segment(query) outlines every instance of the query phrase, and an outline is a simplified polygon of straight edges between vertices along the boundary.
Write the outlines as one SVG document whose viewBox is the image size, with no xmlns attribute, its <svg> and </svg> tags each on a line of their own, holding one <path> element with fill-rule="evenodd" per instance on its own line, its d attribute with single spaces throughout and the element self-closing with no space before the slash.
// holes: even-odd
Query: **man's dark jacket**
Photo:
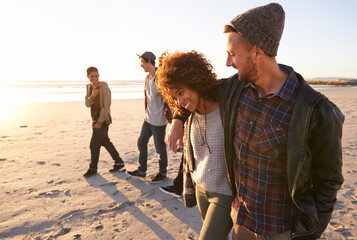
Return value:
<svg viewBox="0 0 357 240">
<path fill-rule="evenodd" d="M 296 72 L 299 82 L 299 86 L 289 127 L 287 143 L 287 177 L 290 195 L 299 212 L 294 225 L 291 230 L 291 239 L 316 239 L 322 234 L 330 221 L 337 194 L 344 180 L 342 174 L 342 151 L 341 140 L 344 117 L 339 108 L 321 94 L 312 89 L 300 75 Z M 235 136 L 236 115 L 238 103 L 244 83 L 239 80 L 236 73 L 233 77 L 219 81 L 218 96 L 224 130 L 224 143 L 228 176 L 232 191 L 235 197 L 237 193 L 233 169 L 233 162 L 236 157 L 233 144 Z M 280 69 L 289 74 L 294 69 L 284 65 L 279 65 Z"/>
</svg>

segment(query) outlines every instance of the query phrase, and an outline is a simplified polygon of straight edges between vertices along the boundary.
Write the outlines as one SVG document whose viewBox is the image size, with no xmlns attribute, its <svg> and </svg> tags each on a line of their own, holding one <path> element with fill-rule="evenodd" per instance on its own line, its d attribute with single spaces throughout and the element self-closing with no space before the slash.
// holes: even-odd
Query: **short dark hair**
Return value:
<svg viewBox="0 0 357 240">
<path fill-rule="evenodd" d="M 140 58 L 144 59 L 145 62 L 150 62 L 154 67 L 155 65 L 155 60 L 150 59 L 143 57 Z"/>
<path fill-rule="evenodd" d="M 95 72 L 99 73 L 98 69 L 96 67 L 90 66 L 92 67 L 88 67 L 87 70 L 87 75 L 88 77 L 91 72 Z"/>
</svg>

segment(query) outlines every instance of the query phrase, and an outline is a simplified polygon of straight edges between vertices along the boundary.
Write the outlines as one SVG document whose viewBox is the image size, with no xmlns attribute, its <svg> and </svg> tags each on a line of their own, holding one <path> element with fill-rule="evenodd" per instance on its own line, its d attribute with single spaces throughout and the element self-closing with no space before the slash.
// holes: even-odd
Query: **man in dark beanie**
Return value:
<svg viewBox="0 0 357 240">
<path fill-rule="evenodd" d="M 329 223 L 336 200 L 337 191 L 343 182 L 341 141 L 344 116 L 337 107 L 324 96 L 311 88 L 302 77 L 289 66 L 278 64 L 275 58 L 283 31 L 285 16 L 283 8 L 277 2 L 251 9 L 235 17 L 224 29 L 227 37 L 227 65 L 236 68 L 239 72 L 223 82 L 220 87 L 221 105 L 224 109 L 226 132 L 226 153 L 230 156 L 228 165 L 233 166 L 232 170 L 235 180 L 237 193 L 232 205 L 232 214 L 234 225 L 234 239 L 266 239 L 318 239 Z"/>
<path fill-rule="evenodd" d="M 342 151 L 341 142 L 344 117 L 339 108 L 320 93 L 311 88 L 300 74 L 291 67 L 277 63 L 275 58 L 284 27 L 285 14 L 283 9 L 277 2 L 251 9 L 235 17 L 224 29 L 227 39 L 227 66 L 237 69 L 239 73 L 220 81 L 218 92 L 225 137 L 225 149 L 227 170 L 234 199 L 231 214 L 234 224 L 233 239 L 316 239 L 320 237 L 330 221 L 337 194 L 344 180 L 342 174 Z M 172 149 L 181 133 L 174 132 L 182 126 L 176 118 L 169 135 L 169 144 Z"/>
</svg>

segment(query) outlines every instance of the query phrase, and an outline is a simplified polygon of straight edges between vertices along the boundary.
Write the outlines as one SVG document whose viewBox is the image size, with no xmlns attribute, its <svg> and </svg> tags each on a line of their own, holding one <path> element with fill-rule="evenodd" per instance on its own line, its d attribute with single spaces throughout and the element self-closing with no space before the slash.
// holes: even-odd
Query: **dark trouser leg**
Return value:
<svg viewBox="0 0 357 240">
<path fill-rule="evenodd" d="M 160 173 L 166 175 L 167 169 L 167 157 L 166 144 L 164 140 L 165 138 L 166 125 L 164 126 L 155 126 L 151 125 L 152 134 L 153 134 L 156 151 L 159 155 L 159 163 Z"/>
<path fill-rule="evenodd" d="M 181 160 L 179 168 L 178 174 L 174 180 L 173 183 L 177 190 L 181 193 L 182 193 L 183 189 L 183 153 L 181 159 Z"/>
<path fill-rule="evenodd" d="M 102 136 L 101 135 L 101 129 L 99 129 L 93 128 L 92 137 L 90 142 L 91 158 L 90 168 L 97 170 L 97 167 L 99 158 L 101 143 Z"/>
<path fill-rule="evenodd" d="M 150 124 L 145 121 L 144 120 L 139 138 L 137 144 L 139 152 L 139 166 L 138 170 L 143 173 L 146 173 L 147 167 L 147 158 L 148 148 L 147 146 L 149 139 L 152 135 Z"/>
<path fill-rule="evenodd" d="M 120 157 L 118 152 L 111 141 L 110 140 L 108 136 L 108 132 L 109 128 L 108 126 L 102 126 L 101 131 L 102 129 L 103 139 L 101 145 L 104 146 L 111 156 L 113 160 L 114 160 L 116 164 L 120 164 L 121 165 L 123 164 L 123 160 Z"/>
</svg>

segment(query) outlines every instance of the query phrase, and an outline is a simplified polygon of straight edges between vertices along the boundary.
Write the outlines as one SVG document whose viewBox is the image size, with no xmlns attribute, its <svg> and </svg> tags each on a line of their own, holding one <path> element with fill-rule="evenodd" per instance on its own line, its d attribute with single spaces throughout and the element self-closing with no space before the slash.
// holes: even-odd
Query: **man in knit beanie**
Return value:
<svg viewBox="0 0 357 240">
<path fill-rule="evenodd" d="M 217 91 L 224 130 L 224 141 L 227 171 L 233 196 L 231 216 L 233 221 L 233 239 L 280 239 L 316 239 L 320 237 L 330 221 L 337 194 L 344 180 L 342 174 L 342 153 L 341 140 L 344 117 L 339 108 L 320 93 L 311 88 L 300 74 L 291 67 L 277 63 L 276 59 L 279 43 L 283 32 L 285 16 L 282 6 L 276 3 L 273 3 L 251 9 L 235 17 L 224 29 L 227 39 L 227 66 L 235 68 L 238 72 L 229 78 L 220 81 Z M 185 116 L 176 116 L 169 132 L 169 147 L 175 149 L 177 140 L 182 137 L 182 121 Z"/>
<path fill-rule="evenodd" d="M 263 50 L 266 54 L 273 57 L 277 55 L 278 48 L 281 37 L 284 29 L 285 13 L 283 9 L 278 3 L 272 3 L 265 6 L 255 8 L 237 16 L 231 21 L 230 25 L 234 28 L 249 40 L 252 44 L 257 46 Z"/>
<path fill-rule="evenodd" d="M 288 66 L 277 63 L 275 59 L 284 27 L 285 13 L 282 7 L 277 2 L 251 9 L 235 17 L 224 29 L 227 37 L 227 66 L 236 68 L 239 72 L 221 85 L 219 96 L 224 96 L 221 102 L 226 121 L 224 125 L 234 127 L 229 131 L 225 131 L 226 142 L 233 138 L 233 146 L 226 143 L 227 162 L 234 179 L 232 183 L 236 196 L 233 202 L 231 215 L 234 223 L 233 239 L 315 239 L 320 237 L 330 221 L 338 190 L 343 183 L 342 170 L 341 138 L 344 116 L 334 104 L 310 87 L 301 76 Z M 233 151 L 235 155 L 229 154 Z"/>
<path fill-rule="evenodd" d="M 225 28 L 225 32 L 228 36 L 227 46 L 228 53 L 227 66 L 232 66 L 241 72 L 238 72 L 240 80 L 253 82 L 257 80 L 257 59 L 263 67 L 269 63 L 269 73 L 278 75 L 278 80 L 282 83 L 287 77 L 285 73 L 279 69 L 274 57 L 277 55 L 279 43 L 284 29 L 285 13 L 282 7 L 276 3 L 272 3 L 267 5 L 251 9 L 235 17 Z M 275 84 L 272 89 L 259 89 L 263 91 L 267 90 L 271 92 L 276 92 L 276 87 L 282 84 Z M 241 58 L 241 52 L 248 53 L 243 50 L 250 50 L 252 55 L 243 55 L 247 58 Z M 229 57 L 234 55 L 238 57 Z M 235 34 L 230 34 L 232 32 Z M 260 87 L 258 83 L 258 88 Z"/>
</svg>

